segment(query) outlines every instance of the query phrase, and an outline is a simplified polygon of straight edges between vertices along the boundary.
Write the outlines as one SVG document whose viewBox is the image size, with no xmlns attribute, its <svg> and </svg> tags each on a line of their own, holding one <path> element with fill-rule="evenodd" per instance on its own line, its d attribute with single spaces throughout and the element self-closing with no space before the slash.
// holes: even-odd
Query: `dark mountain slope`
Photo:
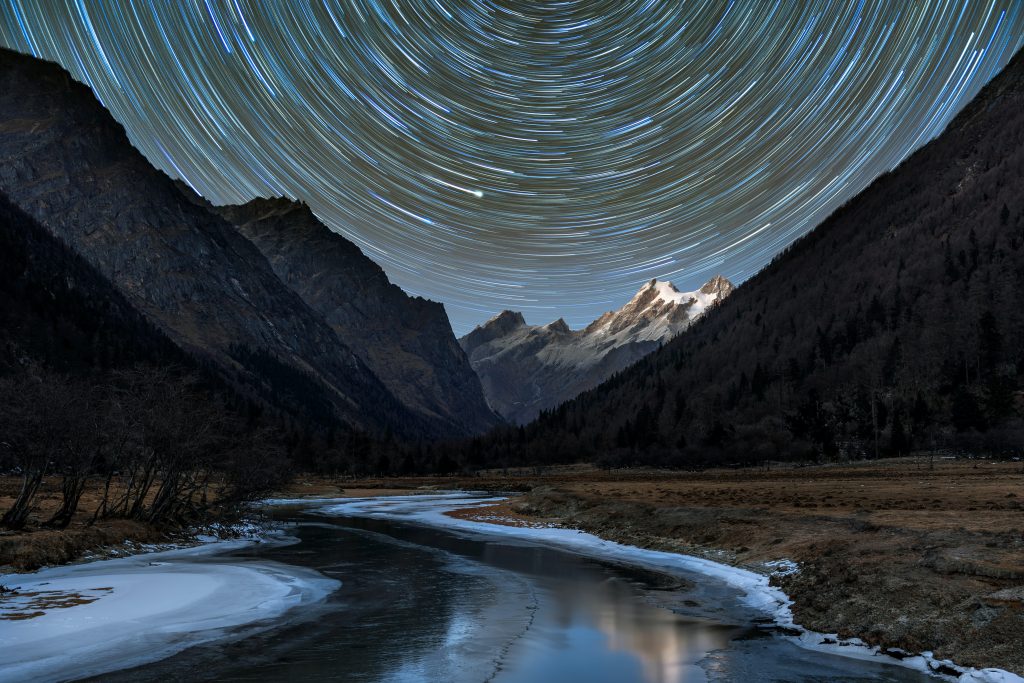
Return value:
<svg viewBox="0 0 1024 683">
<path fill-rule="evenodd" d="M 35 363 L 60 372 L 101 372 L 140 363 L 191 365 L 189 357 L 149 323 L 93 268 L 0 194 L 0 375 L 18 372 Z"/>
<path fill-rule="evenodd" d="M 480 433 L 502 422 L 488 407 L 479 380 L 455 338 L 442 304 L 410 296 L 389 281 L 384 271 L 351 242 L 324 226 L 304 204 L 280 198 L 256 199 L 241 206 L 209 207 L 230 222 L 265 255 L 278 277 L 326 320 L 338 337 L 362 359 L 393 394 L 409 408 L 446 424 L 452 434 Z"/>
<path fill-rule="evenodd" d="M 260 252 L 223 220 L 186 200 L 168 177 L 153 168 L 129 142 L 123 130 L 84 85 L 74 82 L 60 66 L 2 49 L 0 53 L 0 191 L 97 268 L 130 302 L 179 346 L 219 366 L 230 378 L 259 388 L 263 395 L 278 403 L 302 403 L 301 408 L 318 419 L 338 419 L 355 427 L 412 436 L 445 433 L 444 426 L 406 411 L 350 348 L 340 342 L 325 322 L 277 278 Z"/>
<path fill-rule="evenodd" d="M 620 375 L 538 420 L 523 432 L 501 434 L 488 447 L 494 459 L 562 460 L 613 456 L 617 460 L 676 463 L 906 452 L 914 448 L 962 447 L 1006 452 L 1024 447 L 1020 393 L 1024 380 L 1024 56 L 1022 52 L 962 111 L 941 135 L 838 210 L 813 232 L 793 245 L 683 335 Z"/>
<path fill-rule="evenodd" d="M 214 491 L 218 510 L 263 494 L 282 483 L 292 455 L 307 456 L 312 439 L 287 417 L 263 411 L 257 403 L 233 389 L 212 369 L 183 351 L 147 319 L 96 269 L 0 193 L 0 472 L 22 479 L 0 511 L 0 527 L 13 532 L 41 525 L 53 529 L 75 528 L 56 545 L 44 538 L 27 550 L 15 535 L 0 547 L 3 563 L 35 567 L 41 562 L 66 562 L 77 547 L 128 533 L 122 525 L 111 531 L 106 521 L 113 517 L 169 528 L 193 524 L 215 512 L 199 489 Z M 44 515 L 37 503 L 45 476 L 59 476 L 60 506 Z M 90 480 L 102 503 L 78 514 Z M 120 487 L 110 488 L 116 477 Z"/>
</svg>

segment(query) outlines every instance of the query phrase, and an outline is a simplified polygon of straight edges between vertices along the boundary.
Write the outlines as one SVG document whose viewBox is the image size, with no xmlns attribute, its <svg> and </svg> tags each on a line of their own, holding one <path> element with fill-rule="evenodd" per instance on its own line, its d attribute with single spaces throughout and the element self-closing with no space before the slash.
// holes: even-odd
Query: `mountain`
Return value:
<svg viewBox="0 0 1024 683">
<path fill-rule="evenodd" d="M 502 422 L 488 407 L 478 378 L 455 337 L 442 304 L 409 295 L 388 280 L 386 273 L 354 244 L 322 224 L 305 204 L 281 199 L 256 199 L 240 206 L 209 207 L 227 220 L 266 257 L 277 276 L 328 322 L 338 338 L 359 356 L 394 396 L 409 408 L 445 425 L 451 434 L 478 434 Z"/>
<path fill-rule="evenodd" d="M 0 471 L 22 480 L 6 502 L 0 523 L 8 532 L 29 527 L 68 528 L 82 507 L 83 492 L 90 478 L 103 491 L 89 526 L 102 529 L 104 516 L 128 517 L 162 527 L 191 524 L 206 512 L 207 499 L 198 492 L 209 484 L 217 490 L 218 507 L 265 494 L 282 483 L 292 456 L 308 453 L 312 435 L 232 389 L 223 379 L 181 349 L 148 320 L 103 275 L 0 192 Z M 9 544 L 2 550 L 5 561 L 36 567 L 41 562 L 64 562 L 69 558 L 66 546 L 28 557 Z M 40 518 L 37 495 L 44 486 L 44 477 L 59 477 L 60 505 Z M 117 498 L 107 496 L 113 476 L 126 475 Z"/>
<path fill-rule="evenodd" d="M 581 459 L 680 465 L 720 462 L 755 462 L 767 459 L 870 457 L 927 448 L 1020 455 L 1024 439 L 1024 53 L 1019 53 L 937 137 L 868 187 L 786 251 L 683 334 L 618 375 L 521 430 L 508 430 L 473 448 L 494 464 L 513 459 L 537 462 Z"/>
<path fill-rule="evenodd" d="M 672 283 L 651 280 L 621 309 L 606 313 L 581 330 L 571 330 L 562 319 L 543 326 L 528 326 L 520 313 L 504 311 L 459 340 L 483 384 L 485 395 L 493 408 L 512 422 L 524 424 L 537 417 L 540 412 L 554 407 L 597 385 L 615 373 L 634 363 L 688 327 L 710 307 L 731 293 L 733 285 L 718 275 L 695 292 L 679 292 Z"/>
<path fill-rule="evenodd" d="M 356 429 L 410 436 L 451 434 L 449 424 L 412 412 L 393 396 L 356 353 L 339 339 L 325 320 L 279 279 L 261 252 L 222 218 L 188 201 L 168 177 L 154 168 L 130 143 L 124 131 L 85 86 L 74 81 L 60 66 L 7 50 L 0 50 L 0 191 L 109 280 L 128 302 L 181 348 L 217 368 L 235 384 L 279 406 L 324 423 L 338 421 Z"/>
<path fill-rule="evenodd" d="M 176 365 L 191 370 L 189 357 L 134 309 L 120 293 L 90 265 L 0 194 L 0 377 L 14 374 L 34 365 L 40 365 L 58 372 L 104 371 L 130 367 L 135 364 Z"/>
</svg>

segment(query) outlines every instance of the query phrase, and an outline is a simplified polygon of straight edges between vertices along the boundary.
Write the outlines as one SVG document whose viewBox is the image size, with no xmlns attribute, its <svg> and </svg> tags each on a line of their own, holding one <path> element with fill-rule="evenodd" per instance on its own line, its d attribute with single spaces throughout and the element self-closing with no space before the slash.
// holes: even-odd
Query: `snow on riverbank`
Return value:
<svg viewBox="0 0 1024 683">
<path fill-rule="evenodd" d="M 194 645 L 228 636 L 234 630 L 278 617 L 295 607 L 320 601 L 341 584 L 312 570 L 270 562 L 238 560 L 217 561 L 210 556 L 249 545 L 254 540 L 215 541 L 199 546 L 71 566 L 57 567 L 7 578 L 6 583 L 18 591 L 0 599 L 0 681 L 41 681 L 79 678 L 156 661 Z"/>
<path fill-rule="evenodd" d="M 644 549 L 604 540 L 596 536 L 573 529 L 524 527 L 493 524 L 449 516 L 446 512 L 498 503 L 506 499 L 489 494 L 451 493 L 380 497 L 374 498 L 281 500 L 267 501 L 268 504 L 305 504 L 326 515 L 364 517 L 399 520 L 494 537 L 501 536 L 550 545 L 593 557 L 646 567 L 670 573 L 694 574 L 713 578 L 741 591 L 746 604 L 772 617 L 777 625 L 799 634 L 787 637 L 806 648 L 866 660 L 886 656 L 856 639 L 842 640 L 835 635 L 807 631 L 794 624 L 789 599 L 783 591 L 770 585 L 768 576 L 697 557 Z M 902 659 L 899 664 L 949 680 L 957 680 L 961 683 L 1024 683 L 1024 678 L 999 669 L 969 669 L 957 666 L 949 661 L 936 659 L 928 652 Z M 785 565 L 785 571 L 793 571 L 795 566 Z"/>
</svg>

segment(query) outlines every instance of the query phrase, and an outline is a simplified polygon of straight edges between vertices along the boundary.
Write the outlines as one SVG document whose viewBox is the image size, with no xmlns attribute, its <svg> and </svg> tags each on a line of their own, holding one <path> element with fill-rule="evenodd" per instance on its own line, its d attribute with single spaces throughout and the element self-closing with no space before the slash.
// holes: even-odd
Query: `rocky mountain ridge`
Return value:
<svg viewBox="0 0 1024 683">
<path fill-rule="evenodd" d="M 571 330 L 562 318 L 541 327 L 528 325 L 520 313 L 505 310 L 459 340 L 483 384 L 484 392 L 493 408 L 510 421 L 522 424 L 530 421 L 543 410 L 552 408 L 594 386 L 658 348 L 662 344 L 686 329 L 708 309 L 731 293 L 733 285 L 722 276 L 716 276 L 695 292 L 681 292 L 670 282 L 651 280 L 622 308 L 604 314 L 581 330 Z"/>
<path fill-rule="evenodd" d="M 449 425 L 451 433 L 479 433 L 502 422 L 488 407 L 479 380 L 455 337 L 442 304 L 419 297 L 410 296 L 388 280 L 386 273 L 353 243 L 323 225 L 305 204 L 282 198 L 256 199 L 240 206 L 214 206 L 210 209 L 227 220 L 266 257 L 277 276 L 327 321 L 338 337 L 359 356 L 395 397 L 412 410 Z"/>
</svg>

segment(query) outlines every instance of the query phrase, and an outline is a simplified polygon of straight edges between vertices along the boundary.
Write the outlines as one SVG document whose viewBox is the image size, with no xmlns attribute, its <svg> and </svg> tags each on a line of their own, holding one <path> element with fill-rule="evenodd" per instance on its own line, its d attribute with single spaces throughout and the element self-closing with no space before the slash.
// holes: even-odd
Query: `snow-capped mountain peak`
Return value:
<svg viewBox="0 0 1024 683">
<path fill-rule="evenodd" d="M 654 279 L 646 283 L 628 303 L 620 309 L 603 315 L 586 328 L 592 333 L 617 337 L 620 344 L 635 341 L 665 341 L 687 327 L 710 307 L 732 291 L 732 284 L 722 276 L 716 276 L 695 292 L 682 292 L 671 282 Z"/>
<path fill-rule="evenodd" d="M 688 302 L 688 295 L 679 291 L 672 282 L 653 279 L 645 284 L 634 298 L 639 298 L 650 292 L 656 293 L 656 301 L 679 304 Z"/>
<path fill-rule="evenodd" d="M 669 281 L 650 280 L 620 309 L 607 312 L 581 330 L 571 330 L 562 318 L 541 326 L 527 325 L 520 312 L 504 311 L 463 337 L 460 342 L 481 379 L 491 407 L 514 422 L 526 422 L 543 409 L 552 407 L 599 383 L 615 372 L 634 362 L 684 330 L 711 307 L 732 291 L 733 285 L 722 276 L 716 276 L 694 292 L 682 292 Z"/>
</svg>

